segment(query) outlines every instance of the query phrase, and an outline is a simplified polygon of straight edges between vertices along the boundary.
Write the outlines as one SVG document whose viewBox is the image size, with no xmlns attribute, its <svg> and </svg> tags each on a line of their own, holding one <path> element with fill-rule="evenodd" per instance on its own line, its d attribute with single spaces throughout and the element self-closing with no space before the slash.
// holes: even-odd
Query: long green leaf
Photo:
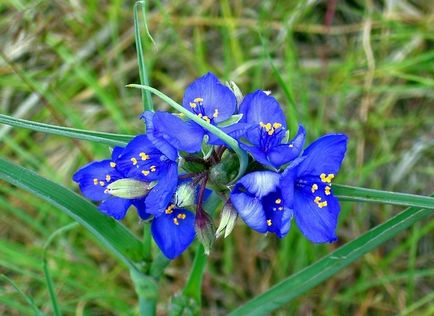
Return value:
<svg viewBox="0 0 434 316">
<path fill-rule="evenodd" d="M 245 151 L 240 148 L 237 141 L 233 138 L 226 134 L 217 127 L 208 123 L 183 107 L 175 101 L 158 90 L 149 86 L 135 84 L 131 84 L 126 86 L 128 87 L 136 88 L 149 91 L 156 95 L 176 110 L 195 122 L 225 142 L 237 155 L 240 162 L 240 165 L 238 174 L 237 179 L 243 175 L 247 167 L 248 161 L 248 157 Z"/>
<path fill-rule="evenodd" d="M 262 294 L 254 298 L 230 313 L 231 316 L 242 315 L 266 315 L 285 304 L 296 298 L 327 279 L 331 277 L 350 264 L 368 252 L 373 250 L 413 224 L 426 218 L 434 214 L 433 210 L 422 209 L 418 208 L 409 208 L 382 224 L 377 226 L 361 236 L 351 241 L 320 260 L 297 273 L 282 281 Z"/>
<path fill-rule="evenodd" d="M 422 196 L 410 194 L 386 191 L 341 185 L 335 184 L 337 185 L 333 185 L 334 194 L 342 201 L 355 201 L 379 203 L 414 207 L 423 208 L 434 209 L 434 197 Z"/>
<path fill-rule="evenodd" d="M 142 245 L 139 240 L 126 229 L 123 225 L 111 218 L 100 213 L 93 204 L 70 190 L 49 180 L 44 178 L 29 170 L 0 158 L 0 179 L 35 194 L 58 208 L 84 226 L 105 246 L 109 249 L 122 261 L 130 268 L 136 269 L 133 262 L 141 260 L 142 252 Z"/>
<path fill-rule="evenodd" d="M 29 129 L 40 132 L 73 138 L 78 139 L 85 140 L 102 143 L 114 146 L 118 145 L 123 146 L 135 136 L 130 135 L 106 133 L 86 130 L 64 127 L 58 126 L 15 118 L 4 114 L 0 114 L 0 123 L 16 127 L 24 128 Z"/>
</svg>

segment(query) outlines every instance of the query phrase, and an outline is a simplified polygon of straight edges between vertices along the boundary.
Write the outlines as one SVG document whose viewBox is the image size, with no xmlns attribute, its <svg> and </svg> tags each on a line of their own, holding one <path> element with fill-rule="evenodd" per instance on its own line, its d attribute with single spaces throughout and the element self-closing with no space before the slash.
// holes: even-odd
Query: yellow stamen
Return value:
<svg viewBox="0 0 434 316">
<path fill-rule="evenodd" d="M 326 186 L 325 189 L 325 193 L 326 195 L 330 195 L 331 193 L 331 188 L 328 186 Z"/>
<path fill-rule="evenodd" d="M 110 162 L 110 167 L 115 168 L 116 167 L 116 163 L 114 162 Z"/>
<path fill-rule="evenodd" d="M 141 173 L 145 176 L 149 175 L 150 171 L 146 170 L 143 170 Z"/>
<path fill-rule="evenodd" d="M 105 178 L 108 183 L 111 179 L 111 176 L 110 175 L 106 175 L 106 177 Z"/>
<path fill-rule="evenodd" d="M 281 123 L 275 122 L 274 124 L 273 122 L 273 128 L 275 129 L 277 129 L 283 126 L 282 125 Z"/>
<path fill-rule="evenodd" d="M 141 152 L 139 155 L 143 161 L 150 159 L 149 155 L 145 154 L 147 153 Z"/>
<path fill-rule="evenodd" d="M 172 213 L 175 206 L 174 204 L 170 204 L 165 211 L 166 214 L 170 214 Z"/>
<path fill-rule="evenodd" d="M 269 219 L 268 218 L 267 223 L 268 226 L 272 226 L 272 221 L 273 220 Z"/>
<path fill-rule="evenodd" d="M 330 174 L 326 175 L 325 173 L 322 173 L 320 176 L 321 181 L 325 183 L 331 183 L 332 179 L 333 181 L 334 175 L 335 174 Z"/>
<path fill-rule="evenodd" d="M 318 189 L 318 185 L 317 184 L 313 184 L 311 188 L 311 192 L 313 193 Z"/>
<path fill-rule="evenodd" d="M 133 158 L 130 159 L 133 165 L 137 165 L 137 159 L 133 157 Z"/>
<path fill-rule="evenodd" d="M 173 218 L 173 221 L 175 225 L 179 225 L 179 223 L 177 218 Z"/>
<path fill-rule="evenodd" d="M 156 170 L 156 166 L 152 165 L 150 168 L 151 173 L 152 172 L 155 172 Z"/>
<path fill-rule="evenodd" d="M 190 102 L 189 104 L 191 108 L 194 108 L 192 109 L 196 108 L 197 104 L 193 102 Z"/>
<path fill-rule="evenodd" d="M 99 182 L 97 178 L 94 178 L 93 181 L 94 185 L 98 185 Z"/>
<path fill-rule="evenodd" d="M 177 215 L 177 218 L 180 219 L 184 220 L 186 218 L 186 214 L 185 213 L 181 213 Z"/>
<path fill-rule="evenodd" d="M 204 101 L 203 98 L 198 97 L 193 100 L 195 103 L 202 103 Z"/>
<path fill-rule="evenodd" d="M 101 181 L 99 182 L 100 186 L 104 186 L 105 184 L 105 182 L 103 181 Z"/>
<path fill-rule="evenodd" d="M 275 200 L 276 205 L 277 204 L 281 204 L 282 200 L 279 198 Z"/>
<path fill-rule="evenodd" d="M 213 118 L 217 118 L 219 114 L 218 108 L 217 110 L 216 108 L 213 114 Z"/>
<path fill-rule="evenodd" d="M 278 207 L 278 210 L 281 211 L 285 208 L 282 207 Z"/>
</svg>

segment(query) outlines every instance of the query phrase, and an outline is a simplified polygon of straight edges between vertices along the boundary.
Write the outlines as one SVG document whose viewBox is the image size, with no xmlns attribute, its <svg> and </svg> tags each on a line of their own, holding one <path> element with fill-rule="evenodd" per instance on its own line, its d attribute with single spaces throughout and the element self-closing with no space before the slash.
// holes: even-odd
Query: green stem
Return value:
<svg viewBox="0 0 434 316">
<path fill-rule="evenodd" d="M 152 237 L 151 233 L 150 224 L 149 223 L 145 223 L 144 227 L 143 246 L 143 256 L 144 260 L 148 263 L 151 263 L 152 259 Z"/>
<path fill-rule="evenodd" d="M 369 202 L 387 204 L 405 206 L 410 206 L 429 209 L 434 209 L 434 198 L 432 197 L 415 195 L 411 194 L 393 192 L 357 187 L 335 184 L 337 185 L 333 185 L 333 194 L 342 201 L 354 201 Z"/>
<path fill-rule="evenodd" d="M 199 244 L 196 251 L 192 269 L 191 269 L 189 277 L 183 291 L 183 294 L 188 297 L 190 297 L 194 299 L 199 307 L 201 303 L 201 295 L 202 281 L 207 261 L 207 257 L 204 252 L 204 248 L 202 244 Z"/>
<path fill-rule="evenodd" d="M 151 316 L 156 315 L 156 311 L 158 294 L 158 285 L 155 279 L 150 276 L 146 275 L 139 271 L 135 269 L 130 269 L 130 275 L 135 287 L 136 294 L 138 295 L 140 312 L 140 316 Z"/>
</svg>

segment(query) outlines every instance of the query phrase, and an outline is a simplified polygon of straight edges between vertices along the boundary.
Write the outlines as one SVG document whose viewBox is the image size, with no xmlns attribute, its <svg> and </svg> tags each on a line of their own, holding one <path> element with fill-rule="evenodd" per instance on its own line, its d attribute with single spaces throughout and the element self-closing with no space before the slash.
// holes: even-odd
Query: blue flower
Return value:
<svg viewBox="0 0 434 316">
<path fill-rule="evenodd" d="M 340 211 L 340 206 L 337 198 L 333 196 L 332 189 L 332 181 L 338 172 L 345 155 L 347 146 L 347 136 L 343 134 L 328 134 L 318 139 L 309 146 L 304 152 L 301 158 L 288 168 L 282 173 L 281 183 L 282 193 L 285 201 L 293 200 L 288 205 L 293 207 L 295 222 L 306 238 L 313 242 L 317 243 L 334 242 L 337 238 L 335 232 Z"/>
<path fill-rule="evenodd" d="M 177 150 L 170 150 L 168 146 L 161 150 L 150 141 L 146 135 L 139 135 L 130 141 L 123 152 L 119 156 L 116 161 L 117 167 L 126 177 L 135 179 L 149 183 L 154 181 L 158 181 L 157 183 L 148 194 L 145 200 L 146 212 L 153 215 L 157 216 L 163 212 L 171 200 L 176 188 L 178 179 Z M 165 153 L 161 152 L 165 149 Z"/>
<path fill-rule="evenodd" d="M 271 232 L 276 234 L 280 238 L 284 237 L 289 232 L 292 215 L 292 210 L 284 203 L 280 186 L 280 174 L 270 171 L 257 171 L 246 175 L 237 182 L 231 193 L 231 201 L 240 216 L 249 227 L 261 233 Z"/>
<path fill-rule="evenodd" d="M 177 154 L 175 149 L 191 153 L 199 152 L 201 149 L 203 134 L 203 130 L 199 125 L 189 121 L 184 121 L 180 118 L 168 112 L 157 112 L 145 111 L 142 116 L 146 125 L 146 133 L 150 141 L 167 156 L 173 158 Z"/>
<path fill-rule="evenodd" d="M 347 136 L 340 134 L 331 134 L 319 138 L 306 149 L 301 157 L 296 159 L 282 174 L 270 171 L 259 171 L 248 174 L 239 180 L 231 193 L 231 201 L 239 214 L 249 227 L 261 233 L 271 232 L 282 238 L 288 233 L 293 216 L 297 225 L 308 240 L 318 243 L 331 242 L 336 240 L 335 230 L 340 209 L 338 200 L 332 195 L 331 182 L 338 172 L 346 151 Z"/>
<path fill-rule="evenodd" d="M 194 227 L 195 217 L 194 213 L 182 208 L 177 208 L 176 204 L 170 203 L 162 214 L 154 218 L 151 225 L 151 230 L 154 240 L 165 256 L 170 259 L 173 259 L 180 255 L 194 240 L 196 235 Z"/>
<path fill-rule="evenodd" d="M 150 216 L 145 213 L 141 206 L 142 202 L 141 199 L 126 199 L 113 196 L 107 192 L 107 186 L 116 181 L 125 178 L 125 176 L 118 168 L 116 161 L 123 150 L 121 147 L 117 147 L 113 150 L 112 159 L 91 162 L 78 170 L 73 176 L 73 180 L 79 184 L 80 189 L 85 197 L 93 201 L 102 201 L 98 208 L 103 213 L 119 220 L 124 218 L 128 209 L 131 205 L 135 205 L 138 209 L 139 215 L 142 219 L 146 219 Z"/>
<path fill-rule="evenodd" d="M 242 136 L 250 143 L 248 144 L 240 143 L 240 147 L 249 152 L 255 160 L 264 165 L 279 168 L 283 165 L 297 158 L 301 153 L 305 138 L 305 129 L 300 125 L 296 136 L 290 141 L 285 141 L 287 130 L 284 114 L 279 104 L 274 97 L 268 95 L 260 89 L 255 92 L 246 95 L 240 106 L 240 112 L 243 116 L 240 122 L 248 126 Z"/>
</svg>

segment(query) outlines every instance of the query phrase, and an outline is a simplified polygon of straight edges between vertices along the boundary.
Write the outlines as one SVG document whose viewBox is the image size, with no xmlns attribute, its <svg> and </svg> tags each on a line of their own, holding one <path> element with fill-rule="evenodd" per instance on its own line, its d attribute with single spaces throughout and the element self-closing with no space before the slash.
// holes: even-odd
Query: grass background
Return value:
<svg viewBox="0 0 434 316">
<path fill-rule="evenodd" d="M 346 132 L 350 137 L 349 150 L 337 183 L 428 195 L 433 193 L 434 49 L 434 5 L 429 1 L 231 1 L 149 1 L 148 21 L 156 46 L 145 40 L 145 60 L 149 69 L 151 84 L 181 102 L 184 89 L 192 80 L 210 70 L 222 79 L 235 81 L 244 92 L 260 89 L 271 90 L 289 115 L 295 108 L 296 118 L 307 126 L 309 142 L 327 132 Z M 116 1 L 33 1 L 9 0 L 0 3 L 0 113 L 58 125 L 103 131 L 136 134 L 144 129 L 137 117 L 143 110 L 139 91 L 125 88 L 126 84 L 139 82 L 133 31 L 132 2 Z M 408 230 L 279 311 L 276 315 L 434 315 L 433 218 Z M 203 286 L 203 314 L 222 315 L 287 276 L 314 262 L 326 253 L 384 221 L 401 210 L 397 207 L 369 204 L 342 203 L 337 245 L 311 245 L 295 227 L 283 241 L 252 232 L 240 223 L 229 238 L 217 242 L 210 256 Z M 90 234 L 79 226 L 54 239 L 48 250 L 48 259 L 62 311 L 67 315 L 137 315 L 136 299 L 127 270 L 95 242 Z M 71 222 L 69 217 L 29 194 L 1 182 L 0 189 L 0 273 L 5 274 L 45 312 L 52 313 L 42 267 L 43 244 L 55 230 Z M 0 155 L 74 189 L 70 176 L 80 166 L 91 160 L 106 157 L 109 151 L 106 145 L 85 142 L 0 126 Z M 160 303 L 166 303 L 183 285 L 192 262 L 194 247 L 167 268 L 161 291 Z M 31 315 L 31 307 L 8 282 L 0 279 L 0 315 Z M 124 223 L 139 235 L 143 228 L 131 211 Z M 166 304 L 160 304 L 159 314 L 167 314 Z M 155 98 L 158 108 L 167 110 L 167 106 Z"/>
</svg>

